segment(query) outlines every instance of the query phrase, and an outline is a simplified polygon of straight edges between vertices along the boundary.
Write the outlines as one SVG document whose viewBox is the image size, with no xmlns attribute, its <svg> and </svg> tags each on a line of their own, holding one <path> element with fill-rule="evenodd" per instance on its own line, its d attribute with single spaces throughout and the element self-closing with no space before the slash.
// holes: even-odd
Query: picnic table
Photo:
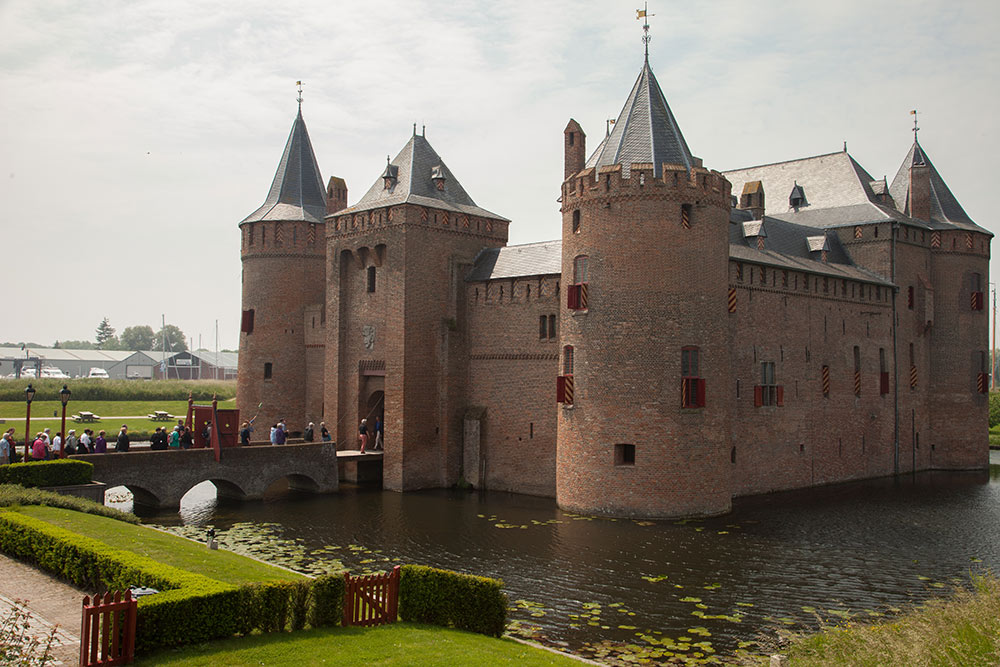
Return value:
<svg viewBox="0 0 1000 667">
<path fill-rule="evenodd" d="M 155 411 L 152 413 L 147 415 L 147 418 L 153 421 L 170 421 L 175 419 L 176 417 L 170 414 L 166 411 Z"/>
<path fill-rule="evenodd" d="M 88 411 L 79 411 L 81 413 L 72 415 L 71 419 L 78 423 L 83 422 L 93 422 L 98 421 L 102 418 L 100 416 Z"/>
</svg>

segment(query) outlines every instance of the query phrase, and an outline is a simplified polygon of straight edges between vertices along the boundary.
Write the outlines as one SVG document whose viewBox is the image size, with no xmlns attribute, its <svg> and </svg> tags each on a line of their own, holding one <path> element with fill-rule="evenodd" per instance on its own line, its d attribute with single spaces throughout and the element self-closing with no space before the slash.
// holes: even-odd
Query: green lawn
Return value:
<svg viewBox="0 0 1000 667">
<path fill-rule="evenodd" d="M 273 634 L 226 640 L 158 653 L 136 661 L 138 665 L 214 666 L 221 665 L 364 665 L 396 666 L 425 665 L 516 665 L 520 666 L 565 665 L 580 665 L 579 661 L 507 639 L 495 639 L 475 634 L 432 626 L 404 623 L 372 628 L 343 627 L 315 629 L 288 634 Z"/>
<path fill-rule="evenodd" d="M 18 511 L 118 548 L 147 556 L 159 562 L 167 564 L 220 581 L 236 585 L 247 583 L 301 579 L 302 575 L 262 563 L 228 551 L 220 550 L 209 550 L 205 545 L 142 526 L 130 524 L 100 516 L 45 506 L 36 505 L 18 507 Z"/>
</svg>

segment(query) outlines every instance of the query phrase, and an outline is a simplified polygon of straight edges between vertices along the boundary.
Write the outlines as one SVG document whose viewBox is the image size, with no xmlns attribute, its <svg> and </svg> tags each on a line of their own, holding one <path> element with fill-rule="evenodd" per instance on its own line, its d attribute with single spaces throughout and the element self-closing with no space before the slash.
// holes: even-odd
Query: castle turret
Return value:
<svg viewBox="0 0 1000 667">
<path fill-rule="evenodd" d="M 266 200 L 258 209 L 241 221 L 242 307 L 237 403 L 244 418 L 249 418 L 259 411 L 258 434 L 280 418 L 286 418 L 290 430 L 300 430 L 307 419 L 320 419 L 322 407 L 322 349 L 307 348 L 307 308 L 320 314 L 325 292 L 324 216 L 327 210 L 327 196 L 300 108 L 292 128 Z M 322 323 L 312 321 L 313 328 Z"/>
<path fill-rule="evenodd" d="M 585 170 L 568 178 L 562 185 L 562 304 L 557 451 L 557 502 L 562 508 L 583 512 L 655 517 L 719 514 L 731 508 L 728 381 L 730 360 L 726 322 L 730 183 L 717 172 L 705 170 L 691 153 L 646 61 L 613 130 L 587 162 Z"/>
<path fill-rule="evenodd" d="M 570 119 L 564 131 L 564 180 L 577 173 L 583 169 L 586 161 L 586 136 L 581 127 L 575 119 Z"/>
</svg>

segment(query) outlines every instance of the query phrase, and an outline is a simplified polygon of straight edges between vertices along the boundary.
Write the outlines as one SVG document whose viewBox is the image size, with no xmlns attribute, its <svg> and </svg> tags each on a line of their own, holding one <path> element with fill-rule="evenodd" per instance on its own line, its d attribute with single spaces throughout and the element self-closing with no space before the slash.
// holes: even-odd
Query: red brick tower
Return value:
<svg viewBox="0 0 1000 667">
<path fill-rule="evenodd" d="M 320 394 L 315 388 L 316 372 L 322 373 L 322 350 L 309 352 L 306 347 L 307 307 L 324 303 L 325 287 L 325 249 L 324 218 L 327 206 L 327 196 L 300 108 L 296 117 L 266 200 L 263 205 L 241 222 L 242 306 L 237 404 L 244 418 L 253 417 L 261 404 L 256 437 L 266 437 L 268 427 L 281 418 L 287 418 L 289 430 L 302 430 L 305 420 L 318 418 L 321 409 Z"/>
<path fill-rule="evenodd" d="M 731 508 L 729 392 L 730 362 L 726 317 L 730 183 L 717 172 L 705 170 L 689 150 L 647 61 L 615 125 L 581 171 L 568 177 L 562 185 L 563 242 L 561 345 L 557 450 L 557 502 L 562 508 L 581 512 L 656 517 L 721 514 Z M 567 173 L 577 159 L 578 143 L 568 141 L 573 122 L 566 133 Z"/>
<path fill-rule="evenodd" d="M 462 428 L 468 371 L 467 344 L 462 333 L 464 278 L 480 249 L 505 245 L 509 221 L 477 206 L 423 135 L 415 133 L 359 202 L 329 217 L 326 319 L 326 379 L 324 399 L 327 425 L 335 421 L 336 441 L 351 449 L 357 449 L 359 420 L 383 417 L 385 426 L 383 484 L 387 489 L 402 490 L 447 486 L 458 481 L 462 457 Z"/>
</svg>

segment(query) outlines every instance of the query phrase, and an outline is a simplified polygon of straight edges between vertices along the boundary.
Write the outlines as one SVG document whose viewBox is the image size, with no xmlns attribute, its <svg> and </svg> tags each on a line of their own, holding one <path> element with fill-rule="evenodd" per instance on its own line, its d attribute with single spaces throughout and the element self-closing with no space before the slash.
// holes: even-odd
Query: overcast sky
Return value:
<svg viewBox="0 0 1000 667">
<path fill-rule="evenodd" d="M 325 182 L 332 174 L 347 179 L 350 204 L 358 200 L 409 138 L 413 122 L 427 126 L 426 136 L 478 205 L 509 218 L 511 244 L 554 239 L 559 235 L 558 195 L 562 171 L 562 131 L 570 116 L 582 123 L 592 150 L 605 132 L 605 119 L 616 117 L 642 65 L 641 23 L 634 18 L 638 2 L 575 0 L 536 2 L 413 1 L 392 3 L 163 0 L 100 1 L 0 0 L 0 219 L 4 273 L 0 341 L 91 339 L 104 315 L 119 330 L 142 323 L 158 328 L 162 313 L 197 343 L 213 349 L 218 319 L 220 348 L 237 347 L 241 296 L 238 223 L 264 201 L 296 112 L 295 80 L 305 82 L 303 112 Z M 724 170 L 832 152 L 843 146 L 876 178 L 895 175 L 912 142 L 910 109 L 919 109 L 920 143 L 970 216 L 992 232 L 999 229 L 990 202 L 989 165 L 1000 150 L 995 113 L 1000 106 L 1000 4 L 995 1 L 841 0 L 835 2 L 651 1 L 650 62 L 691 149 L 710 169 Z"/>
</svg>

